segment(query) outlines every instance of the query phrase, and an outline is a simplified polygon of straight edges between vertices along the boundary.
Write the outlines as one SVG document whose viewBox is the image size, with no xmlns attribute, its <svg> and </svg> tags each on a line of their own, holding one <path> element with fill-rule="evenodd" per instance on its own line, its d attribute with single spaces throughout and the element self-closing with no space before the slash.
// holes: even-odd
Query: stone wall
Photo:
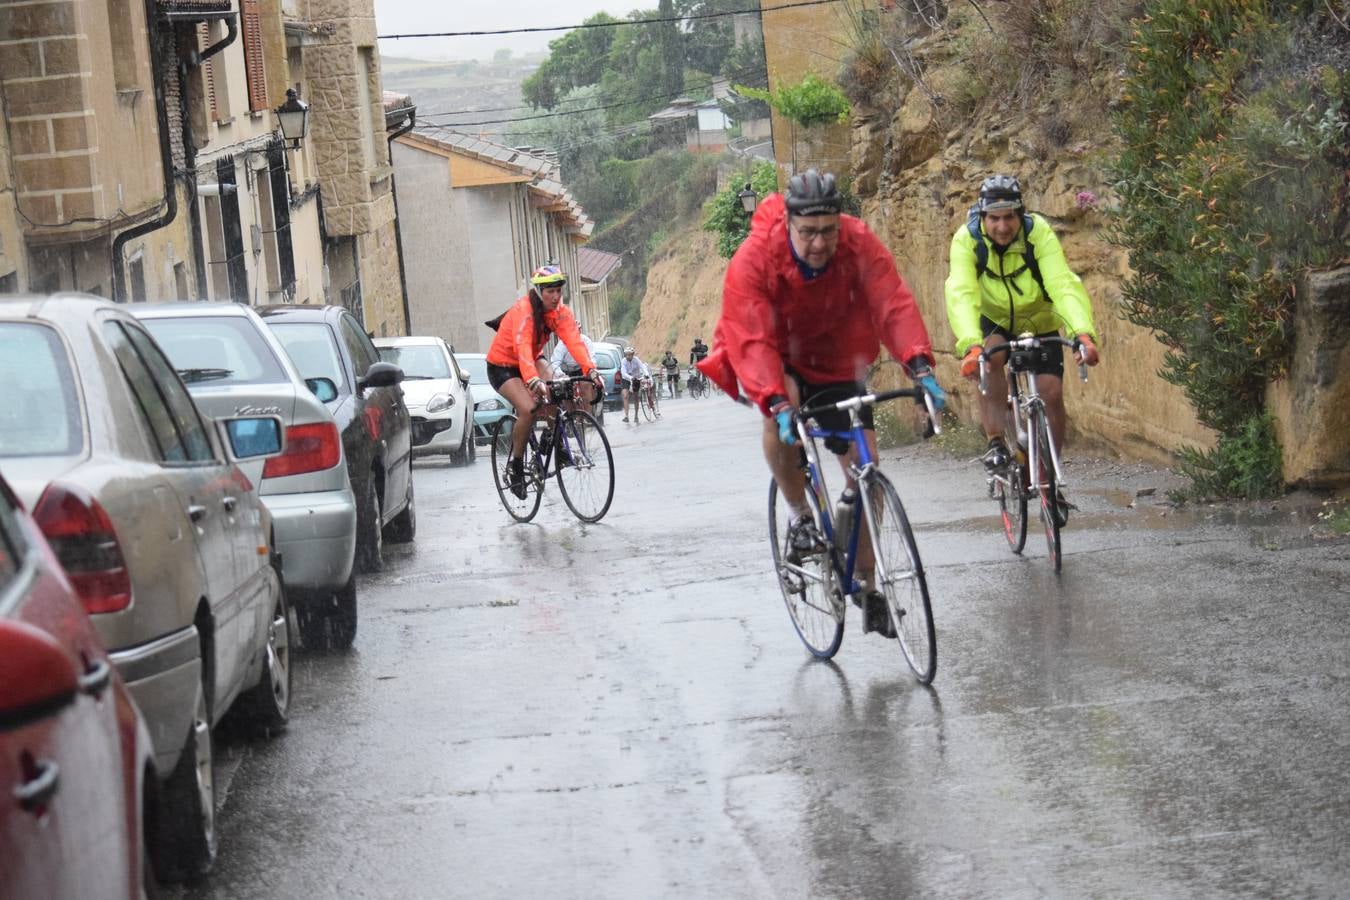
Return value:
<svg viewBox="0 0 1350 900">
<path fill-rule="evenodd" d="M 1269 386 L 1268 406 L 1276 417 L 1276 431 L 1282 446 L 1285 482 L 1292 484 L 1324 486 L 1350 486 L 1350 285 L 1350 268 L 1310 274 L 1300 286 L 1294 320 L 1294 355 L 1287 377 Z"/>
</svg>

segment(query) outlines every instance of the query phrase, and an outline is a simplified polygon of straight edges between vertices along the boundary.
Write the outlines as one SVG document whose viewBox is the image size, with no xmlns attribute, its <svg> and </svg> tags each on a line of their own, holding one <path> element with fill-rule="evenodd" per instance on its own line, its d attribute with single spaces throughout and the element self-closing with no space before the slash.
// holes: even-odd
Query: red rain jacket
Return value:
<svg viewBox="0 0 1350 900">
<path fill-rule="evenodd" d="M 584 375 L 589 375 L 596 367 L 583 342 L 577 322 L 569 307 L 560 303 L 553 311 L 544 313 L 544 320 L 547 330 L 542 339 L 536 343 L 533 310 L 529 294 L 519 299 L 501 319 L 495 336 L 486 355 L 487 362 L 504 367 L 518 367 L 526 383 L 539 376 L 535 360 L 542 354 L 550 331 L 560 338 L 579 365 Z"/>
<path fill-rule="evenodd" d="M 824 272 L 809 282 L 802 276 L 788 243 L 786 206 L 782 195 L 774 194 L 760 204 L 752 219 L 751 233 L 734 255 L 725 277 L 721 316 L 715 328 L 712 351 L 697 367 L 734 398 L 741 391 L 768 415 L 767 399 L 774 394 L 786 396 L 784 365 L 812 384 L 864 380 L 883 342 L 894 358 L 908 364 L 919 358 L 933 365 L 931 341 L 913 296 L 897 271 L 891 253 L 860 219 L 842 214 L 838 247 Z"/>
</svg>

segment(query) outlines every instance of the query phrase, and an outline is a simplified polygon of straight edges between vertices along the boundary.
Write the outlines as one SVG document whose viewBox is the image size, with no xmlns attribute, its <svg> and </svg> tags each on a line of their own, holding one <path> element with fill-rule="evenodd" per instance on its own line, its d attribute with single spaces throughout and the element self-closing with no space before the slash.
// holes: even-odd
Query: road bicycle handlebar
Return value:
<svg viewBox="0 0 1350 900">
<path fill-rule="evenodd" d="M 942 434 L 940 418 L 934 405 L 931 395 L 921 387 L 914 387 L 882 392 L 870 393 L 845 399 L 835 402 L 803 408 L 798 411 L 799 418 L 806 419 L 823 412 L 834 410 L 845 411 L 859 409 L 902 397 L 914 398 L 916 404 L 922 402 L 925 406 L 934 434 Z"/>
<path fill-rule="evenodd" d="M 987 361 L 997 354 L 1018 349 L 1026 350 L 1037 349 L 1048 344 L 1060 344 L 1078 353 L 1083 346 L 1077 338 L 1070 340 L 1057 336 L 1040 337 L 1031 335 L 1025 335 L 1014 340 L 984 348 L 979 357 L 979 390 L 982 395 L 987 394 Z M 1088 380 L 1088 369 L 1086 364 L 1080 362 L 1078 367 L 1080 379 L 1085 384 Z"/>
</svg>

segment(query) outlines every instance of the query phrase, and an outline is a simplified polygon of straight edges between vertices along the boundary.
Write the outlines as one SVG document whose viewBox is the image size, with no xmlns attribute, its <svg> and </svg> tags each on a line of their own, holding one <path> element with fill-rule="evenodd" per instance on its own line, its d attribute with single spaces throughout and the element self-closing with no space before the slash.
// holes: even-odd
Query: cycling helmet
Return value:
<svg viewBox="0 0 1350 900">
<path fill-rule="evenodd" d="M 802 174 L 794 175 L 789 179 L 786 197 L 786 205 L 791 215 L 802 216 L 837 214 L 842 211 L 843 198 L 837 189 L 835 176 L 830 173 L 821 174 L 815 169 L 809 169 Z"/>
<path fill-rule="evenodd" d="M 560 267 L 553 265 L 544 265 L 536 269 L 530 278 L 531 284 L 544 287 L 560 287 L 566 284 L 567 279 Z"/>
<path fill-rule="evenodd" d="M 986 178 L 981 185 L 979 193 L 978 209 L 980 213 L 997 210 L 1012 209 L 1023 209 L 1022 189 L 1019 181 L 1015 176 L 998 174 Z"/>
<path fill-rule="evenodd" d="M 624 356 L 625 355 L 635 354 L 635 350 L 632 346 L 628 346 L 623 349 Z"/>
</svg>

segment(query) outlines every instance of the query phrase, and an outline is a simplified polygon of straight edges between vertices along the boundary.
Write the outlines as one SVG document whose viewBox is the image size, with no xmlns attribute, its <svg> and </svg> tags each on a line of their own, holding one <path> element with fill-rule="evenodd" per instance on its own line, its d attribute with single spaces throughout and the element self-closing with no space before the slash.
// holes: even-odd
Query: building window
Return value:
<svg viewBox="0 0 1350 900">
<path fill-rule="evenodd" d="M 260 0 L 240 0 L 241 28 L 242 44 L 245 62 L 249 100 L 249 108 L 251 112 L 265 111 L 269 107 L 266 80 L 266 68 L 264 56 Z"/>
<path fill-rule="evenodd" d="M 219 55 L 205 60 L 201 66 L 204 90 L 211 122 L 228 122 L 232 117 L 231 103 L 225 69 Z M 213 23 L 198 23 L 198 50 L 205 50 L 222 38 L 223 24 Z"/>
<path fill-rule="evenodd" d="M 145 303 L 147 298 L 146 284 L 144 270 L 144 260 L 142 254 L 138 252 L 130 261 L 128 267 L 128 275 L 130 290 L 130 298 L 132 303 Z"/>
</svg>

